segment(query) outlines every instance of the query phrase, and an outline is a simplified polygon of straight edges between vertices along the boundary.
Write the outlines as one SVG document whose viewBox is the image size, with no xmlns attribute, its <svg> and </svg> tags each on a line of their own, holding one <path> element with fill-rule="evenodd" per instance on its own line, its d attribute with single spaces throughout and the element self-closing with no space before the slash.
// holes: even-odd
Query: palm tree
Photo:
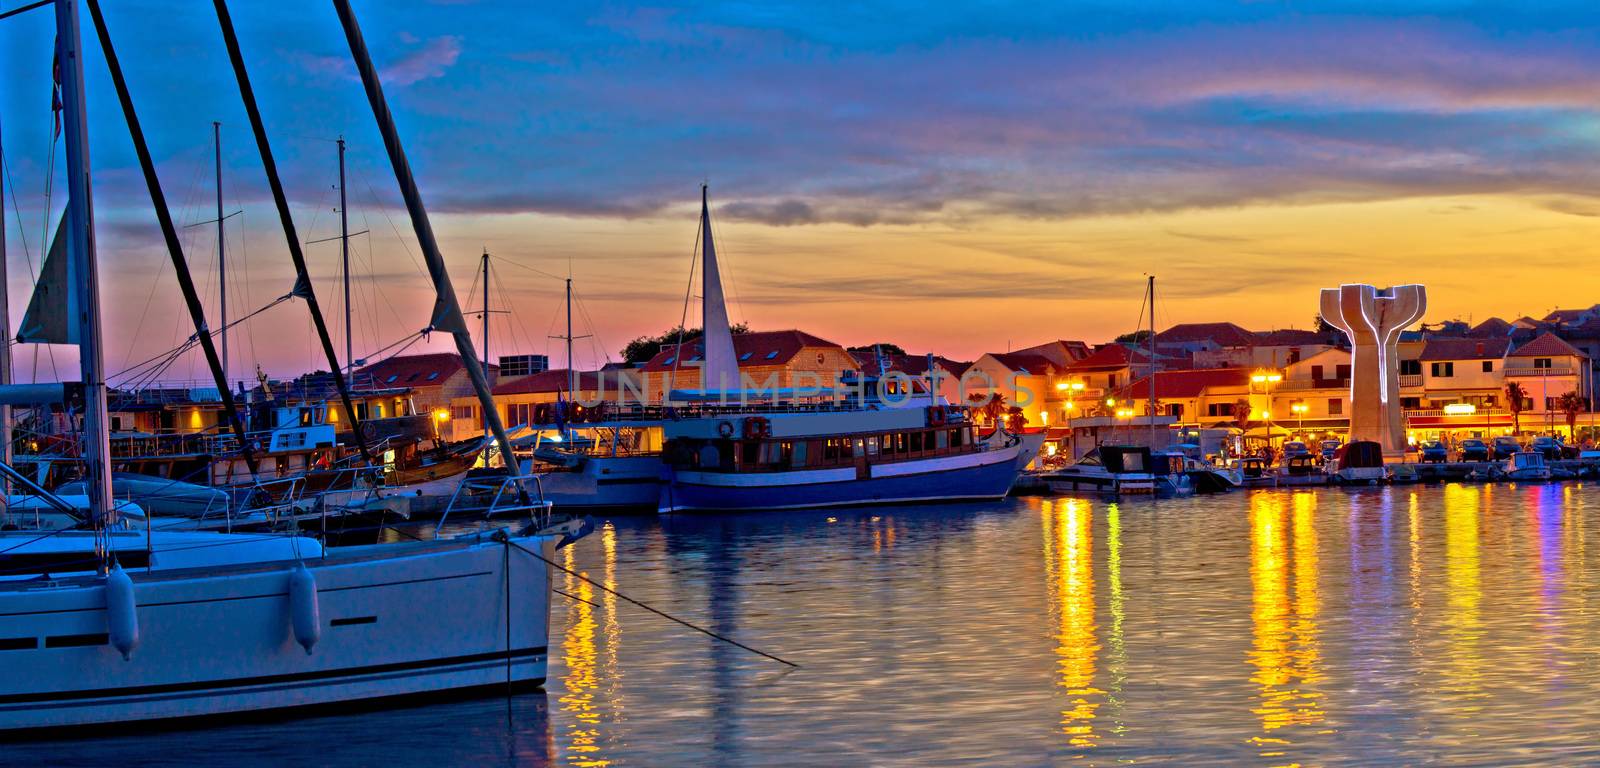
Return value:
<svg viewBox="0 0 1600 768">
<path fill-rule="evenodd" d="M 1528 396 L 1519 382 L 1510 382 L 1504 387 L 1508 402 L 1507 407 L 1514 419 L 1514 434 L 1520 434 L 1520 415 L 1524 408 Z"/>
<path fill-rule="evenodd" d="M 1008 416 L 1007 423 L 1007 430 L 1014 433 L 1020 433 L 1027 423 L 1027 418 L 1022 407 L 1012 406 L 1007 409 Z"/>
<path fill-rule="evenodd" d="M 1565 416 L 1569 430 L 1569 434 L 1573 436 L 1573 442 L 1576 443 L 1576 425 L 1578 414 L 1587 409 L 1587 400 L 1575 391 L 1568 391 L 1558 398 L 1556 404 L 1558 409 L 1562 411 Z"/>
<path fill-rule="evenodd" d="M 1251 419 L 1251 405 L 1249 401 L 1241 398 L 1234 403 L 1233 412 L 1236 424 L 1241 431 L 1248 430 Z"/>
<path fill-rule="evenodd" d="M 1006 413 L 1007 405 L 1005 396 L 997 391 L 988 393 L 974 393 L 969 396 L 969 400 L 977 406 L 988 422 L 997 424 L 1001 415 Z"/>
</svg>

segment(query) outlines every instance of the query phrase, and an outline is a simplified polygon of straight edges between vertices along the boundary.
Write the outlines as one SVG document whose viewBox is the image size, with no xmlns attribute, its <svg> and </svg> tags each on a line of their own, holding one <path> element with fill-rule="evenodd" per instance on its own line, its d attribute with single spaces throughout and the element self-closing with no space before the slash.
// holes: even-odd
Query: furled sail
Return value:
<svg viewBox="0 0 1600 768">
<path fill-rule="evenodd" d="M 76 305 L 80 298 L 72 295 L 71 287 L 77 283 L 69 278 L 68 237 L 66 217 L 63 216 L 50 247 L 17 334 L 17 343 L 79 344 L 78 323 L 72 321 L 69 305 Z"/>
<path fill-rule="evenodd" d="M 702 186 L 702 214 L 703 272 L 702 276 L 704 361 L 702 368 L 702 389 L 709 391 L 724 391 L 741 389 L 741 384 L 713 239 L 707 199 L 707 188 Z"/>
</svg>

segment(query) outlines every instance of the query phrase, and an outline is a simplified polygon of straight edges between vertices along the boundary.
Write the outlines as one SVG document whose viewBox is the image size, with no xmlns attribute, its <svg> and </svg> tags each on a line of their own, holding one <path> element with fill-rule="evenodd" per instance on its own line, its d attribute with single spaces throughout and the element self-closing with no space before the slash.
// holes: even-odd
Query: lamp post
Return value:
<svg viewBox="0 0 1600 768">
<path fill-rule="evenodd" d="M 1252 392 L 1255 384 L 1261 384 L 1267 400 L 1266 408 L 1263 409 L 1264 418 L 1267 422 L 1267 431 L 1266 438 L 1270 450 L 1273 434 L 1273 426 L 1271 412 L 1272 403 L 1271 386 L 1282 381 L 1282 374 L 1276 370 L 1259 369 L 1251 376 Z"/>
<path fill-rule="evenodd" d="M 1302 441 L 1305 436 L 1303 424 L 1304 415 L 1308 410 L 1308 405 L 1302 402 L 1291 404 L 1291 411 L 1296 414 L 1298 422 L 1297 429 L 1300 432 Z"/>
<path fill-rule="evenodd" d="M 1066 394 L 1066 401 L 1063 413 L 1068 431 L 1069 443 L 1068 449 L 1071 454 L 1072 462 L 1076 461 L 1075 440 L 1075 431 L 1072 424 L 1073 412 L 1075 408 L 1075 394 L 1081 392 L 1086 385 L 1080 380 L 1058 382 L 1056 386 L 1058 391 Z"/>
</svg>

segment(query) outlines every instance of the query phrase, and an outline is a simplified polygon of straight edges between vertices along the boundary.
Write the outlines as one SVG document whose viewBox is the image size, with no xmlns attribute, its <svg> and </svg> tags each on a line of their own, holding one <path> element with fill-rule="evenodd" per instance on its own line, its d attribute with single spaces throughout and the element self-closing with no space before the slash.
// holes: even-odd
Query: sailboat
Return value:
<svg viewBox="0 0 1600 768">
<path fill-rule="evenodd" d="M 546 674 L 551 559 L 569 531 L 542 529 L 539 522 L 442 539 L 337 548 L 304 536 L 177 532 L 131 526 L 112 503 L 94 237 L 77 0 L 55 0 L 69 183 L 66 272 L 70 275 L 68 329 L 81 352 L 84 399 L 85 505 L 74 528 L 0 531 L 0 694 L 0 732 L 219 716 L 486 688 L 502 689 L 541 684 Z M 359 28 L 347 2 L 337 1 L 339 15 L 438 290 L 434 322 L 470 351 L 470 342 Z M 87 0 L 164 231 L 172 227 L 97 0 Z M 250 92 L 229 14 L 220 0 L 216 10 L 243 91 Z M 79 516 L 78 507 L 34 487 L 62 515 Z M 253 122 L 260 126 L 253 99 L 245 99 Z M 496 419 L 491 424 L 504 449 L 505 435 Z M 6 467 L 3 473 L 26 486 L 25 478 Z M 16 390 L 0 387 L 0 401 Z"/>
<path fill-rule="evenodd" d="M 941 402 L 936 383 L 929 380 L 925 398 L 893 398 L 864 377 L 846 389 L 816 391 L 750 390 L 743 387 L 723 293 L 706 189 L 703 185 L 700 222 L 703 337 L 696 351 L 680 350 L 677 359 L 700 358 L 700 389 L 672 390 L 666 396 L 677 417 L 664 423 L 664 483 L 660 512 L 781 509 L 1003 498 L 1038 448 L 1038 442 L 998 429 L 987 436 L 976 435 L 968 406 Z"/>
</svg>

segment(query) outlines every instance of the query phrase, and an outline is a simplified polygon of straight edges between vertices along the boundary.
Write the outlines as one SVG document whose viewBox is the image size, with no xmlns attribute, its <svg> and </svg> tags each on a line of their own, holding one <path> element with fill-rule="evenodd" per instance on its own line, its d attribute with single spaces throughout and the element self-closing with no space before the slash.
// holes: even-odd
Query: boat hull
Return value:
<svg viewBox="0 0 1600 768">
<path fill-rule="evenodd" d="M 544 499 L 553 503 L 556 509 L 569 511 L 620 510 L 655 511 L 659 506 L 662 484 L 662 459 L 658 456 L 586 458 L 578 467 L 540 472 L 538 476 Z"/>
<path fill-rule="evenodd" d="M 139 641 L 127 658 L 110 644 L 107 588 L 96 578 L 12 585 L 0 592 L 0 709 L 0 731 L 64 728 L 323 706 L 345 702 L 438 694 L 493 685 L 538 685 L 546 678 L 550 566 L 531 553 L 553 558 L 555 539 L 547 536 L 513 537 L 505 543 L 483 536 L 461 541 L 407 543 L 354 548 L 304 562 L 314 578 L 320 636 L 308 653 L 296 639 L 289 583 L 294 561 L 215 569 L 132 572 Z"/>
<path fill-rule="evenodd" d="M 1007 496 L 1022 466 L 1019 454 L 1026 446 L 1020 443 L 988 451 L 924 460 L 871 465 L 868 477 L 860 477 L 856 467 L 764 473 L 675 472 L 661 492 L 661 512 L 736 510 L 765 510 L 971 500 L 998 499 Z"/>
</svg>

